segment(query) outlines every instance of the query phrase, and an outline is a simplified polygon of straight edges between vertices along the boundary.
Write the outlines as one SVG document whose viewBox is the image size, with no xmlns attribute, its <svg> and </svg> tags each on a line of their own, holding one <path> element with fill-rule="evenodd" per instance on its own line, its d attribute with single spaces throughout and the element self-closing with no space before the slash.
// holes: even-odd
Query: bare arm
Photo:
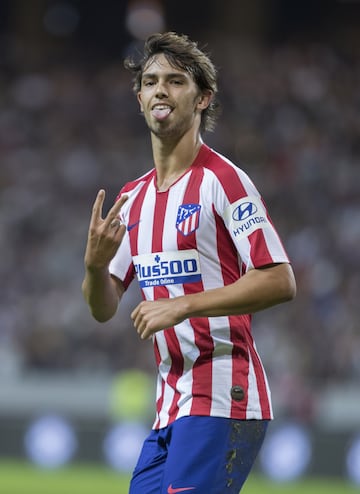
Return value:
<svg viewBox="0 0 360 494">
<path fill-rule="evenodd" d="M 292 267 L 288 264 L 283 263 L 271 265 L 260 269 L 253 269 L 234 283 L 228 286 L 171 299 L 163 299 L 151 302 L 141 302 L 131 314 L 135 327 L 142 338 L 147 338 L 157 331 L 170 327 L 190 317 L 206 317 L 250 314 L 287 301 L 295 297 L 296 291 L 296 285 Z"/>
<path fill-rule="evenodd" d="M 291 266 L 288 264 L 284 263 L 282 264 L 276 264 L 258 269 L 253 269 L 234 283 L 225 287 L 197 294 L 195 294 L 193 300 L 189 302 L 189 312 L 190 316 L 214 316 L 248 314 L 253 313 L 290 300 L 295 296 L 296 289 L 295 280 Z"/>
<path fill-rule="evenodd" d="M 85 276 L 82 285 L 82 292 L 87 303 L 94 318 L 101 322 L 109 320 L 115 313 L 117 309 L 119 301 L 124 292 L 124 287 L 121 281 L 110 275 L 108 267 L 110 262 L 116 253 L 125 233 L 125 225 L 120 224 L 117 219 L 122 206 L 127 199 L 126 195 L 115 203 L 103 220 L 102 215 L 102 211 L 105 195 L 104 190 L 100 190 L 94 203 L 90 223 L 84 261 L 85 267 Z"/>
</svg>

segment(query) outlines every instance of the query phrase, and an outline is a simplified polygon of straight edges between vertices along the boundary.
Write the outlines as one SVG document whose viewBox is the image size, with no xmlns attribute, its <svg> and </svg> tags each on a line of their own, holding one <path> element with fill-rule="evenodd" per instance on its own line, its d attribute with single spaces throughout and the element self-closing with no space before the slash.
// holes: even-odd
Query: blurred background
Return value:
<svg viewBox="0 0 360 494">
<path fill-rule="evenodd" d="M 152 167 L 150 139 L 132 92 L 131 76 L 123 69 L 123 58 L 139 49 L 148 33 L 169 30 L 186 33 L 210 53 L 219 71 L 219 98 L 224 110 L 214 133 L 203 135 L 206 142 L 247 171 L 262 193 L 291 258 L 299 285 L 297 300 L 254 316 L 254 335 L 268 373 L 277 421 L 273 423 L 258 466 L 264 474 L 281 481 L 305 475 L 330 475 L 349 478 L 360 486 L 360 186 L 360 2 L 353 0 L 226 0 L 173 1 L 139 0 L 0 0 L 0 315 L 0 458 L 29 458 L 41 467 L 54 468 L 75 460 L 106 462 L 118 470 L 130 471 L 142 440 L 152 422 L 155 372 L 151 343 L 139 341 L 128 316 L 141 297 L 135 284 L 128 290 L 120 313 L 110 322 L 101 325 L 91 318 L 80 291 L 83 274 L 83 256 L 91 207 L 99 187 L 107 189 L 106 209 L 110 207 L 122 185 Z"/>
</svg>

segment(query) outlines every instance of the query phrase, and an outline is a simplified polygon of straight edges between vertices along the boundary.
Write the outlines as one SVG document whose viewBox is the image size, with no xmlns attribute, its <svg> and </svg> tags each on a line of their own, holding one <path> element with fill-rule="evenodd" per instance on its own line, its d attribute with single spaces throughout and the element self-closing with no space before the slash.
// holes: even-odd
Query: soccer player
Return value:
<svg viewBox="0 0 360 494">
<path fill-rule="evenodd" d="M 186 36 L 170 33 L 151 35 L 145 43 L 143 57 L 139 62 L 128 59 L 124 65 L 134 73 L 134 90 L 151 135 L 154 167 L 146 174 L 123 186 L 115 203 L 104 218 L 102 213 L 105 191 L 100 189 L 93 207 L 85 256 L 84 296 L 94 317 L 99 321 L 107 321 L 115 315 L 119 301 L 132 279 L 136 276 L 144 298 L 131 314 L 134 326 L 141 339 L 152 339 L 158 371 L 155 420 L 152 431 L 145 442 L 131 480 L 130 494 L 173 494 L 184 492 L 191 494 L 238 494 L 248 475 L 263 441 L 268 423 L 273 417 L 268 382 L 251 333 L 251 314 L 291 299 L 295 296 L 296 286 L 289 260 L 259 192 L 245 172 L 203 142 L 201 132 L 213 129 L 217 110 L 216 95 L 217 91 L 216 70 L 208 55 Z"/>
</svg>

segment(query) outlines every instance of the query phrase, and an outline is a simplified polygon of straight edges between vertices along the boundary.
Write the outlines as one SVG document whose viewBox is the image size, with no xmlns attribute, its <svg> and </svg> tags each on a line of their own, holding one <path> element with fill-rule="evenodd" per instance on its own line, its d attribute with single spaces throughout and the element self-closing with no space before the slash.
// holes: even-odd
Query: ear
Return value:
<svg viewBox="0 0 360 494">
<path fill-rule="evenodd" d="M 138 92 L 137 95 L 137 99 L 139 103 L 140 107 L 140 111 L 143 113 L 144 110 L 143 107 L 141 99 L 141 92 Z"/>
<path fill-rule="evenodd" d="M 197 105 L 198 109 L 203 110 L 205 110 L 210 104 L 213 98 L 213 91 L 209 90 L 204 90 L 199 96 L 198 104 Z"/>
</svg>

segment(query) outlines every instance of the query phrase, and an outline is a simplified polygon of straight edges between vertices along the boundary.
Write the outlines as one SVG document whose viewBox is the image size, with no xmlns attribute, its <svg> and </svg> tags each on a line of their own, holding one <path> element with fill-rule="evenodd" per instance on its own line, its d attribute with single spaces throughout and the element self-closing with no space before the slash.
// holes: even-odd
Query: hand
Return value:
<svg viewBox="0 0 360 494">
<path fill-rule="evenodd" d="M 110 262 L 115 255 L 126 231 L 126 226 L 121 223 L 119 217 L 120 210 L 128 198 L 128 196 L 121 196 L 119 200 L 113 205 L 104 219 L 102 217 L 102 210 L 105 197 L 105 190 L 100 190 L 97 195 L 96 199 L 93 206 L 89 229 L 84 261 L 87 269 L 102 269 L 108 266 Z"/>
<path fill-rule="evenodd" d="M 131 318 L 138 333 L 142 339 L 149 339 L 155 332 L 172 327 L 185 319 L 185 317 L 181 301 L 184 297 L 178 297 L 173 299 L 159 299 L 155 301 L 143 301 L 135 308 L 131 314 Z"/>
</svg>

